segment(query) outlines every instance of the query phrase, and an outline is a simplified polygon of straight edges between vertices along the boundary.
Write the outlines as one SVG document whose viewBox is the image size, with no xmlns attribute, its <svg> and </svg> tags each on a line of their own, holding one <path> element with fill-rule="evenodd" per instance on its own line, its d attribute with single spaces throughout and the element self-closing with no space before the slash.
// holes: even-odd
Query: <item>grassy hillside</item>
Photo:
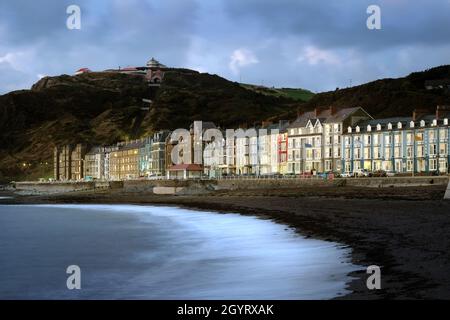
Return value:
<svg viewBox="0 0 450 320">
<path fill-rule="evenodd" d="M 314 93 L 308 90 L 299 88 L 271 88 L 267 87 L 248 84 L 241 84 L 244 88 L 263 94 L 271 96 L 282 97 L 292 99 L 301 102 L 306 102 L 310 100 L 314 95 Z"/>
</svg>

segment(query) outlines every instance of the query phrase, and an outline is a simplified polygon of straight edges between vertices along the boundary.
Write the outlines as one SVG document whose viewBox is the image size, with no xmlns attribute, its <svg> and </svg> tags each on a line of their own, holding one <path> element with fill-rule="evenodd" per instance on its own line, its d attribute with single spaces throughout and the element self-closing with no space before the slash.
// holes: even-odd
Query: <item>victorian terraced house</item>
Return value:
<svg viewBox="0 0 450 320">
<path fill-rule="evenodd" d="M 415 111 L 411 117 L 402 117 L 361 121 L 356 125 L 348 127 L 343 142 L 345 172 L 351 173 L 363 169 L 370 171 L 382 170 L 397 173 L 428 173 L 433 172 L 448 173 L 449 153 L 449 130 L 448 120 L 450 116 L 450 108 L 438 106 L 435 114 L 426 114 L 420 111 Z"/>
<path fill-rule="evenodd" d="M 342 138 L 343 128 L 354 124 L 363 119 L 371 119 L 371 116 L 360 107 L 338 109 L 331 107 L 326 109 L 317 108 L 313 111 L 300 114 L 296 120 L 287 128 L 288 136 L 287 169 L 287 173 L 292 174 L 296 174 L 313 171 L 320 172 L 340 172 L 342 169 Z"/>
</svg>

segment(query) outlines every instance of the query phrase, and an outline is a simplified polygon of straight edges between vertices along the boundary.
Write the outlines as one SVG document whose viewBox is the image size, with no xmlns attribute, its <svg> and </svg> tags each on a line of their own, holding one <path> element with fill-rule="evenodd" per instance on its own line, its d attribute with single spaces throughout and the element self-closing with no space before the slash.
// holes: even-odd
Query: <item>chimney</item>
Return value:
<svg viewBox="0 0 450 320">
<path fill-rule="evenodd" d="M 279 120 L 279 127 L 282 128 L 284 126 L 289 124 L 289 120 Z"/>
<path fill-rule="evenodd" d="M 261 125 L 262 127 L 263 128 L 264 128 L 272 124 L 272 121 L 262 121 Z"/>
<path fill-rule="evenodd" d="M 436 119 L 438 120 L 444 116 L 444 114 L 450 111 L 450 106 L 437 105 L 439 106 L 436 107 Z"/>
<path fill-rule="evenodd" d="M 317 106 L 314 110 L 315 118 L 318 118 L 319 112 L 320 114 L 320 110 Z"/>
<path fill-rule="evenodd" d="M 416 121 L 421 117 L 427 114 L 429 112 L 425 109 L 415 109 L 413 112 L 412 119 L 413 117 L 413 121 Z"/>
<path fill-rule="evenodd" d="M 330 106 L 329 109 L 330 111 L 330 115 L 334 115 L 337 111 L 337 108 L 334 106 Z"/>
</svg>

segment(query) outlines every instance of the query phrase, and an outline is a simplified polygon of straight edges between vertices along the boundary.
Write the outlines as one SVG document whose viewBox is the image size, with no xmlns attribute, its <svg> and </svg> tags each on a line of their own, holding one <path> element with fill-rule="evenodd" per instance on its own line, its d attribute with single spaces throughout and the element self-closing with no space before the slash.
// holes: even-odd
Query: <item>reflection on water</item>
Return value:
<svg viewBox="0 0 450 320">
<path fill-rule="evenodd" d="M 350 250 L 329 242 L 302 238 L 284 226 L 262 219 L 234 214 L 220 214 L 167 207 L 119 205 L 15 205 L 0 207 L 0 298 L 51 299 L 95 298 L 100 299 L 324 299 L 344 294 L 349 272 L 359 269 L 348 261 Z M 82 275 L 81 290 L 67 290 L 66 285 L 66 267 L 74 264 L 80 266 Z"/>
</svg>

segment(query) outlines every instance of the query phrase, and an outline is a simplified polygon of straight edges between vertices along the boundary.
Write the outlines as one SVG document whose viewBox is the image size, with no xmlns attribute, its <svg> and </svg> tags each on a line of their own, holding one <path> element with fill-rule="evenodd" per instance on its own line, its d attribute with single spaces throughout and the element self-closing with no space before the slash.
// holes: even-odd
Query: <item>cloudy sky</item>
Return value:
<svg viewBox="0 0 450 320">
<path fill-rule="evenodd" d="M 140 66 L 153 56 L 166 65 L 190 68 L 222 76 L 230 80 L 281 87 L 303 87 L 317 92 L 363 83 L 380 78 L 404 76 L 411 72 L 450 63 L 450 0 L 227 0 L 38 0 L 0 0 L 0 93 L 29 87 L 41 77 L 47 75 L 71 74 L 82 66 L 100 70 L 122 66 Z M 81 30 L 70 30 L 66 27 L 67 7 L 73 3 L 81 8 Z M 369 30 L 366 25 L 368 5 L 378 5 L 381 10 L 381 30 Z"/>
</svg>

